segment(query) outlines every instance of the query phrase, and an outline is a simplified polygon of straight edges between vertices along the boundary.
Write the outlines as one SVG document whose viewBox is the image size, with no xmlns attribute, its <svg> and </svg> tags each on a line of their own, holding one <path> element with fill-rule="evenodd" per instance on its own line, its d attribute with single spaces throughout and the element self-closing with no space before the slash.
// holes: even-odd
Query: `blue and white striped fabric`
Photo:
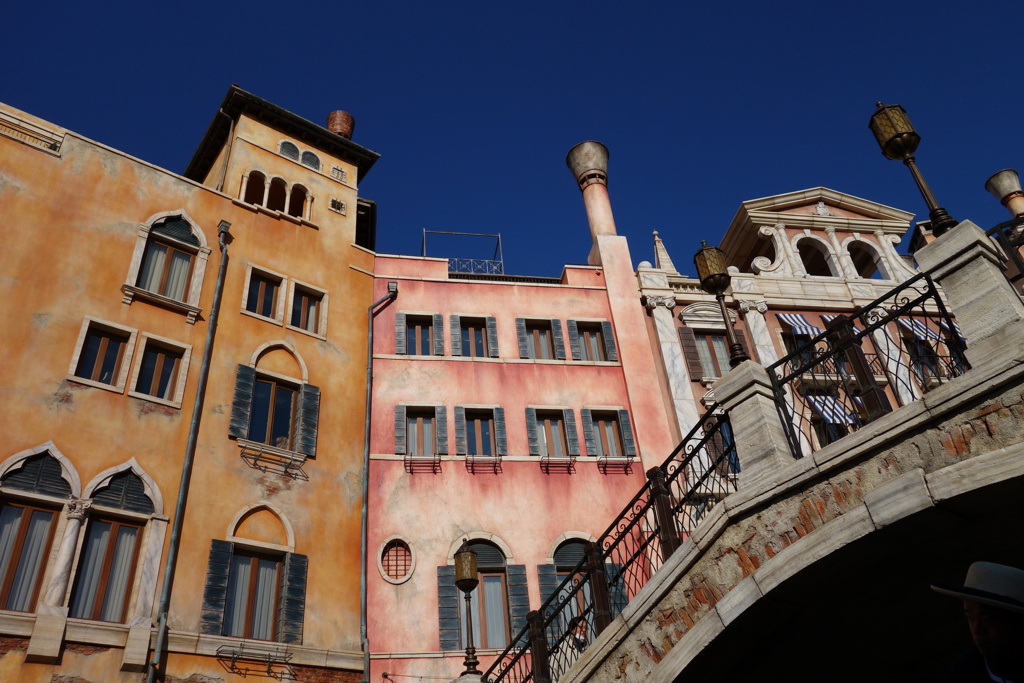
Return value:
<svg viewBox="0 0 1024 683">
<path fill-rule="evenodd" d="M 837 398 L 832 396 L 806 396 L 805 398 L 827 423 L 832 424 L 857 424 L 856 419 L 851 415 Z"/>
<path fill-rule="evenodd" d="M 897 318 L 897 323 L 905 329 L 921 340 L 928 340 L 941 341 L 941 337 L 938 332 L 931 329 L 922 321 L 915 319 Z"/>
<path fill-rule="evenodd" d="M 834 315 L 822 314 L 822 318 L 823 322 L 827 325 L 831 324 L 832 322 L 837 316 Z M 861 330 L 856 325 L 852 325 L 852 329 L 855 334 L 860 334 Z"/>
<path fill-rule="evenodd" d="M 945 319 L 939 318 L 939 323 L 941 327 L 950 332 L 954 333 L 958 336 L 961 341 L 966 343 L 966 339 L 962 333 L 958 324 L 955 320 L 952 323 L 952 329 Z"/>
<path fill-rule="evenodd" d="M 812 325 L 806 320 L 802 314 L 795 314 L 777 313 L 776 316 L 782 322 L 790 326 L 793 334 L 800 335 L 816 336 L 822 333 L 821 329 Z"/>
</svg>

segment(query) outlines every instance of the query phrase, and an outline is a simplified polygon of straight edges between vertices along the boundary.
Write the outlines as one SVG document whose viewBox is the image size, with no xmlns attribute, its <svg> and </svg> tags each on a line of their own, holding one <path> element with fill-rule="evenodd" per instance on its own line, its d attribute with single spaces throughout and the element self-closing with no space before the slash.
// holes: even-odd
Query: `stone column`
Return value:
<svg viewBox="0 0 1024 683">
<path fill-rule="evenodd" d="M 83 522 L 92 504 L 92 499 L 73 499 L 68 502 L 68 507 L 66 515 L 68 520 L 60 544 L 51 580 L 39 608 L 40 611 L 67 613 L 64 603 L 73 563 Z"/>
<path fill-rule="evenodd" d="M 849 255 L 843 251 L 842 246 L 837 238 L 835 228 L 830 226 L 825 228 L 826 233 L 835 253 L 835 257 L 838 264 L 844 277 L 848 279 L 853 279 L 860 278 Z"/>
<path fill-rule="evenodd" d="M 779 242 L 782 248 L 783 256 L 788 263 L 790 272 L 793 277 L 806 277 L 806 272 L 804 268 L 803 263 L 798 254 L 794 252 L 792 244 L 786 230 L 786 226 L 782 223 L 778 223 L 773 228 L 780 237 Z"/>
<path fill-rule="evenodd" d="M 745 323 L 752 337 L 751 341 L 756 351 L 757 361 L 766 366 L 775 363 L 778 358 L 765 317 L 768 307 L 766 301 L 761 300 L 757 301 L 739 300 L 737 302 L 740 310 L 743 314 Z"/>
<path fill-rule="evenodd" d="M 282 212 L 287 215 L 292 197 L 291 184 L 286 184 L 285 191 L 285 199 L 284 206 Z"/>
<path fill-rule="evenodd" d="M 240 193 L 238 199 L 244 201 L 245 194 L 247 189 L 247 185 L 249 180 L 248 174 L 244 174 L 242 178 Z"/>
<path fill-rule="evenodd" d="M 739 486 L 745 488 L 752 487 L 794 461 L 776 405 L 776 400 L 767 371 L 764 367 L 748 360 L 731 371 L 713 385 L 716 398 L 728 413 L 741 469 L 739 476 Z"/>
<path fill-rule="evenodd" d="M 942 286 L 950 310 L 956 317 L 968 344 L 967 359 L 975 367 L 988 363 L 1019 359 L 1024 341 L 1024 303 L 1005 277 L 1003 270 L 1005 258 L 996 245 L 979 227 L 969 221 L 963 221 L 957 226 L 917 251 L 915 255 L 920 267 Z"/>
<path fill-rule="evenodd" d="M 665 366 L 669 389 L 673 402 L 674 411 L 681 436 L 685 436 L 696 425 L 700 418 L 693 393 L 691 379 L 688 374 L 672 312 L 675 302 L 675 297 L 671 295 L 646 297 L 646 306 L 652 311 L 662 357 Z"/>
</svg>

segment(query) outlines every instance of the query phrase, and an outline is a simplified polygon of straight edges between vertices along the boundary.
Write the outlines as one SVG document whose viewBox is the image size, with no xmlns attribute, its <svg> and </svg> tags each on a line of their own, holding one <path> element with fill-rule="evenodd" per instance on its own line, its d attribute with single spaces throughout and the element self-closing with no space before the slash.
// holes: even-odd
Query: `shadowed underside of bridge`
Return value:
<svg viewBox="0 0 1024 683">
<path fill-rule="evenodd" d="M 677 683 L 709 681 L 784 680 L 790 683 L 830 681 L 943 681 L 949 664 L 971 644 L 959 601 L 937 594 L 928 587 L 933 583 L 961 584 L 969 564 L 978 559 L 1024 567 L 1024 479 L 1017 478 L 952 498 L 847 545 L 812 564 L 756 601 L 700 652 L 675 679 Z"/>
</svg>

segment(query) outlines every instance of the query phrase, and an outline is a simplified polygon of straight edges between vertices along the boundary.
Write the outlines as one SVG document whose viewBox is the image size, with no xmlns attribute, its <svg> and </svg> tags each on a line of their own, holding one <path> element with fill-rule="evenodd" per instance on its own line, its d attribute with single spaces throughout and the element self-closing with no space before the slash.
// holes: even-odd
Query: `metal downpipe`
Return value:
<svg viewBox="0 0 1024 683">
<path fill-rule="evenodd" d="M 230 223 L 222 220 L 218 227 L 218 241 L 222 257 L 219 266 L 204 349 L 195 396 L 178 494 L 171 530 L 170 541 L 165 567 L 164 578 L 158 610 L 158 629 L 152 657 L 147 667 L 146 683 L 153 683 L 161 660 L 165 654 L 168 630 L 167 624 L 169 605 L 185 509 L 207 385 L 212 352 L 228 260 L 227 240 L 229 236 Z"/>
<path fill-rule="evenodd" d="M 388 281 L 388 294 L 371 305 L 368 310 L 367 354 L 365 410 L 362 491 L 360 574 L 360 640 L 363 653 L 363 663 L 364 671 L 362 682 L 369 683 L 369 668 L 370 656 L 367 632 L 367 574 L 368 510 L 370 447 L 372 380 L 373 332 L 373 320 L 377 315 L 398 297 L 397 281 Z"/>
</svg>

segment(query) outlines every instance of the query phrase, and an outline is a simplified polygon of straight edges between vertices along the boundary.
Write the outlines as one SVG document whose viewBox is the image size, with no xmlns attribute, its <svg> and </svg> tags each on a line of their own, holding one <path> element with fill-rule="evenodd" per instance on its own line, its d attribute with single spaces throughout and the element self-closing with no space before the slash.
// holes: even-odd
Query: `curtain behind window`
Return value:
<svg viewBox="0 0 1024 683">
<path fill-rule="evenodd" d="M 54 514 L 50 512 L 36 510 L 32 512 L 28 530 L 11 590 L 7 603 L 7 609 L 26 611 L 31 608 L 31 600 L 39 575 Z"/>
</svg>

